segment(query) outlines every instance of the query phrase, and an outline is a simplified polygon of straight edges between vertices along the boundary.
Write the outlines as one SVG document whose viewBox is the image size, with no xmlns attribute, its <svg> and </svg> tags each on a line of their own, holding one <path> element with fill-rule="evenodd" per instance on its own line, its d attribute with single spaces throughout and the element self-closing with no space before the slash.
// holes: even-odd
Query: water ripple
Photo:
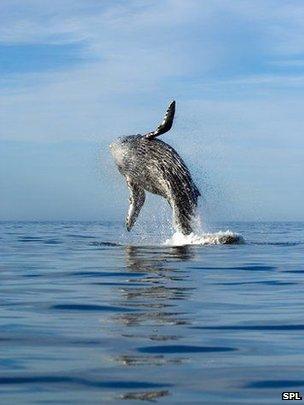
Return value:
<svg viewBox="0 0 304 405">
<path fill-rule="evenodd" d="M 229 347 L 215 347 L 217 346 L 211 347 L 202 346 L 182 345 L 161 345 L 159 346 L 150 346 L 137 348 L 138 351 L 144 353 L 168 353 L 166 354 L 175 353 L 200 353 L 221 352 L 227 352 L 236 351 L 237 349 Z"/>
<path fill-rule="evenodd" d="M 265 380 L 261 381 L 255 381 L 248 383 L 244 385 L 244 388 L 252 388 L 263 389 L 276 388 L 280 388 L 283 390 L 289 388 L 303 386 L 304 388 L 304 380 Z"/>
<path fill-rule="evenodd" d="M 0 376 L 0 385 L 33 384 L 64 384 L 68 383 L 73 385 L 77 385 L 96 388 L 105 388 L 128 389 L 142 389 L 157 388 L 168 387 L 172 384 L 150 383 L 152 382 L 131 381 L 126 380 L 120 381 L 99 381 L 77 377 L 61 375 L 20 375 L 16 376 Z"/>
<path fill-rule="evenodd" d="M 73 311 L 101 311 L 120 312 L 128 312 L 133 311 L 133 310 L 129 308 L 105 305 L 81 304 L 57 304 L 52 306 L 51 305 L 50 309 L 60 310 Z"/>
<path fill-rule="evenodd" d="M 229 325 L 207 326 L 195 326 L 191 327 L 192 329 L 205 330 L 234 330 L 239 331 L 241 330 L 248 331 L 300 331 L 304 330 L 304 324 L 293 324 L 279 325 L 281 324 L 276 325 L 272 325 L 266 324 L 268 325 Z"/>
<path fill-rule="evenodd" d="M 0 366 L 1 403 L 87 403 L 91 404 L 146 401 L 162 403 L 266 403 L 277 404 L 281 399 L 281 392 L 304 386 L 302 369 L 304 324 L 303 319 L 303 257 L 304 223 L 235 223 L 228 226 L 250 242 L 242 245 L 194 246 L 169 247 L 162 244 L 167 236 L 159 240 L 161 230 L 157 227 L 153 241 L 150 237 L 151 228 L 139 223 L 132 234 L 124 232 L 121 225 L 95 222 L 34 222 L 30 223 L 0 222 L 0 247 L 1 251 L 0 278 L 1 305 Z"/>
</svg>

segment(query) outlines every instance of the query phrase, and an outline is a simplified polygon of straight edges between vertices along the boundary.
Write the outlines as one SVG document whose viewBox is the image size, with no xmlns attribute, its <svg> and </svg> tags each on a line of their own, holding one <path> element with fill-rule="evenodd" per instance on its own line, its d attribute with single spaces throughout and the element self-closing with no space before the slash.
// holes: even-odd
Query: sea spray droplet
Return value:
<svg viewBox="0 0 304 405">
<path fill-rule="evenodd" d="M 231 231 L 227 230 L 228 231 L 221 231 L 214 233 L 204 233 L 200 235 L 193 233 L 188 235 L 184 235 L 180 232 L 175 232 L 171 238 L 166 240 L 164 244 L 170 246 L 196 245 L 211 245 L 234 244 L 240 244 L 245 243 L 244 238 L 240 235 Z"/>
</svg>

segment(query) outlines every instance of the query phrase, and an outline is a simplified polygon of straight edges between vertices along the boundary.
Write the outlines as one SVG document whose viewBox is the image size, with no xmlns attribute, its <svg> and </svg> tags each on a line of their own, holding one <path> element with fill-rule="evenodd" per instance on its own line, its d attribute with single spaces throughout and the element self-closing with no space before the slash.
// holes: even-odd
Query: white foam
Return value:
<svg viewBox="0 0 304 405">
<path fill-rule="evenodd" d="M 221 231 L 214 233 L 204 233 L 200 235 L 193 233 L 188 235 L 184 235 L 180 232 L 175 232 L 171 238 L 166 240 L 164 244 L 170 246 L 196 245 L 210 245 L 233 244 L 240 244 L 245 242 L 242 236 L 238 234 L 228 230 L 226 231 Z"/>
</svg>

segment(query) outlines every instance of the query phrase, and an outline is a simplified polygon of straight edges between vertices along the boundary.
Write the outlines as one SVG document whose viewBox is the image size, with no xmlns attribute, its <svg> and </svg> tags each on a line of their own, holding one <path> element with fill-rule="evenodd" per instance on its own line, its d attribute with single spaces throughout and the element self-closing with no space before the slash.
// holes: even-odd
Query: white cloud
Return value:
<svg viewBox="0 0 304 405">
<path fill-rule="evenodd" d="M 0 130 L 1 139 L 54 141 L 69 140 L 92 140 L 104 145 L 118 135 L 135 133 L 152 129 L 158 122 L 169 99 L 176 97 L 178 102 L 176 126 L 166 139 L 182 153 L 189 165 L 200 168 L 199 173 L 208 172 L 210 182 L 218 185 L 217 190 L 223 189 L 223 193 L 211 198 L 213 202 L 243 199 L 241 205 L 248 214 L 248 194 L 253 210 L 264 197 L 269 203 L 268 214 L 274 199 L 282 198 L 280 206 L 283 213 L 301 170 L 303 139 L 304 75 L 298 70 L 291 70 L 302 63 L 304 20 L 304 4 L 296 1 L 286 1 L 166 0 L 160 2 L 148 1 L 86 1 L 74 0 L 43 2 L 36 0 L 2 0 L 0 4 L 0 44 L 57 44 L 80 43 L 84 63 L 64 69 L 27 74 L 23 73 L 2 75 Z M 278 72 L 279 67 L 288 70 Z M 282 167 L 287 170 L 281 176 Z"/>
<path fill-rule="evenodd" d="M 84 44 L 86 64 L 59 72 L 53 71 L 28 74 L 3 75 L 2 82 L 7 81 L 0 100 L 3 107 L 1 137 L 15 139 L 43 139 L 47 140 L 88 137 L 97 132 L 104 132 L 111 135 L 120 131 L 136 131 L 149 128 L 160 108 L 169 99 L 176 96 L 182 103 L 192 99 L 197 101 L 221 97 L 227 93 L 232 103 L 234 98 L 255 98 L 258 90 L 264 92 L 265 86 L 294 87 L 303 84 L 303 76 L 250 72 L 250 67 L 238 77 L 221 79 L 212 75 L 219 69 L 225 70 L 225 64 L 233 63 L 232 68 L 242 64 L 242 54 L 247 50 L 246 39 L 255 40 L 260 48 L 248 51 L 255 58 L 270 56 L 288 51 L 287 41 L 292 52 L 300 51 L 302 46 L 300 38 L 304 25 L 300 17 L 304 11 L 296 2 L 282 3 L 274 9 L 275 2 L 253 1 L 193 1 L 169 0 L 157 3 L 150 1 L 106 2 L 70 0 L 47 3 L 36 0 L 22 1 L 2 0 L 1 4 L 0 39 L 1 43 L 54 43 L 58 44 L 79 41 Z M 242 32 L 245 39 L 242 43 Z"/>
</svg>

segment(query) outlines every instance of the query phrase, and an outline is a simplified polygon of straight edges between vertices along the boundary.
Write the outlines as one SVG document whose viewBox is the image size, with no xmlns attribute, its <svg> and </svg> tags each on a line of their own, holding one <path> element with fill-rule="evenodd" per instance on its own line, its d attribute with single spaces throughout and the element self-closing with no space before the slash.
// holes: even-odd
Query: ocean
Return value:
<svg viewBox="0 0 304 405">
<path fill-rule="evenodd" d="M 228 231 L 242 235 L 244 243 L 227 245 L 214 238 L 201 236 L 186 246 L 172 246 L 172 240 L 165 244 L 165 239 L 143 238 L 134 231 L 131 236 L 126 234 L 121 223 L 109 222 L 0 222 L 0 290 L 1 294 L 0 343 L 0 403 L 5 404 L 68 404 L 139 403 L 182 404 L 280 404 L 282 392 L 298 391 L 304 395 L 304 298 L 303 279 L 304 223 L 293 222 L 245 223 L 214 224 L 210 232 Z"/>
</svg>

